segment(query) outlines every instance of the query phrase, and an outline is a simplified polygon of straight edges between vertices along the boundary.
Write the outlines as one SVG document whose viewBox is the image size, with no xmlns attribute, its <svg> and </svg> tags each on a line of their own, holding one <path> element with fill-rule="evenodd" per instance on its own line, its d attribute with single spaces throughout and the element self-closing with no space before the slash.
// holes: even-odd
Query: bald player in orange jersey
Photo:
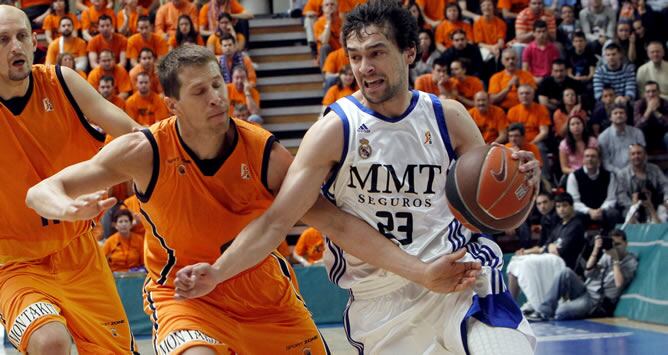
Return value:
<svg viewBox="0 0 668 355">
<path fill-rule="evenodd" d="M 119 109 L 105 100 L 77 73 L 67 67 L 32 65 L 36 41 L 25 13 L 14 7 L 1 5 L 0 10 L 0 150 L 0 163 L 3 168 L 0 174 L 0 209 L 2 213 L 0 228 L 0 317 L 10 341 L 19 351 L 31 354 L 70 354 L 72 338 L 81 354 L 127 354 L 136 351 L 133 337 L 110 271 L 105 259 L 91 233 L 91 221 L 70 222 L 43 218 L 25 206 L 26 193 L 30 187 L 67 166 L 89 158 L 100 149 L 105 138 L 87 120 L 116 136 L 129 132 L 137 125 Z M 82 196 L 71 204 L 71 209 L 85 208 L 97 198 Z"/>
<path fill-rule="evenodd" d="M 155 124 L 148 129 L 117 138 L 91 159 L 68 168 L 35 186 L 28 193 L 27 204 L 44 217 L 65 220 L 87 219 L 100 211 L 91 207 L 86 214 L 70 212 L 73 198 L 129 179 L 133 179 L 147 225 L 146 265 L 150 279 L 144 289 L 146 310 L 154 324 L 154 349 L 157 353 L 184 354 L 325 354 L 329 352 L 298 292 L 291 281 L 292 275 L 290 265 L 276 252 L 269 253 L 255 266 L 218 286 L 205 296 L 197 299 L 177 300 L 175 296 L 175 275 L 182 267 L 199 261 L 213 263 L 232 242 L 233 238 L 252 221 L 268 209 L 279 190 L 293 156 L 268 132 L 254 125 L 228 117 L 229 102 L 223 76 L 215 56 L 205 47 L 185 45 L 172 50 L 160 64 L 158 72 L 165 91 L 167 107 L 176 115 Z M 471 286 L 474 263 L 455 263 L 463 254 L 451 258 L 436 266 L 428 265 L 405 253 L 367 224 L 337 209 L 322 198 L 304 218 L 305 222 L 315 226 L 348 248 L 357 247 L 355 254 L 365 258 L 380 252 L 389 258 L 382 267 L 398 267 L 410 271 L 427 286 L 460 289 Z M 98 205 L 109 205 L 110 201 L 101 197 Z"/>
</svg>

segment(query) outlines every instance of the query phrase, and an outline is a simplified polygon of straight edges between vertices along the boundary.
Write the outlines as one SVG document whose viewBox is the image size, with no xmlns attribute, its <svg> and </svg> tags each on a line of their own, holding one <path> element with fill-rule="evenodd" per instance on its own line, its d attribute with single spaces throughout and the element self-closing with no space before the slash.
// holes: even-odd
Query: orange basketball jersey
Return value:
<svg viewBox="0 0 668 355">
<path fill-rule="evenodd" d="M 137 195 L 141 203 L 141 210 L 146 222 L 145 252 L 146 266 L 152 280 L 159 285 L 173 286 L 173 279 L 176 271 L 185 266 L 199 262 L 214 263 L 221 253 L 245 226 L 264 212 L 272 204 L 273 196 L 267 186 L 267 166 L 272 145 L 275 139 L 270 133 L 259 127 L 236 119 L 231 119 L 230 127 L 235 133 L 231 146 L 218 159 L 202 161 L 185 145 L 177 130 L 176 117 L 170 117 L 151 126 L 143 131 L 153 146 L 154 156 L 153 176 L 145 192 Z"/>
<path fill-rule="evenodd" d="M 24 97 L 0 101 L 0 165 L 2 169 L 0 176 L 0 240 L 0 264 L 11 262 L 38 259 L 58 251 L 65 247 L 70 241 L 90 228 L 90 222 L 65 222 L 46 220 L 25 205 L 26 192 L 30 187 L 68 166 L 89 158 L 99 150 L 104 140 L 104 135 L 95 130 L 87 121 L 68 89 L 58 66 L 33 65 L 28 91 Z"/>
</svg>

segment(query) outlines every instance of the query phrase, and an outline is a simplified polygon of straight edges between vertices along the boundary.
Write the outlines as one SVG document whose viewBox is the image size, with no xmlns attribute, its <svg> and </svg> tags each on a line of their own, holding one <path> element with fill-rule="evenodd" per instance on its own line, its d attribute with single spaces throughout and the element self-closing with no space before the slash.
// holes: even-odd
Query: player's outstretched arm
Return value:
<svg viewBox="0 0 668 355">
<path fill-rule="evenodd" d="M 206 295 L 214 289 L 216 285 L 257 264 L 276 248 L 289 230 L 300 218 L 329 236 L 347 252 L 373 265 L 387 270 L 441 292 L 459 291 L 472 285 L 480 265 L 476 263 L 456 263 L 464 254 L 445 256 L 437 263 L 427 264 L 403 251 L 365 222 L 338 209 L 320 196 L 319 187 L 340 158 L 343 144 L 343 129 L 341 121 L 334 113 L 330 113 L 308 130 L 303 140 L 296 158 L 287 170 L 290 160 L 284 147 L 275 144 L 270 160 L 269 184 L 280 188 L 273 204 L 264 214 L 246 227 L 214 265 L 202 263 L 185 267 L 178 271 L 175 283 L 177 297 L 191 298 Z"/>
<path fill-rule="evenodd" d="M 61 70 L 64 79 L 72 95 L 85 116 L 91 122 L 101 127 L 106 133 L 116 137 L 132 132 L 135 129 L 141 129 L 142 127 L 128 116 L 125 112 L 104 98 L 85 80 L 77 73 L 68 67 L 61 66 Z"/>
<path fill-rule="evenodd" d="M 116 139 L 106 146 L 91 159 L 68 167 L 41 182 L 29 189 L 26 198 L 26 204 L 44 218 L 69 221 L 91 219 L 103 210 L 112 206 L 116 202 L 114 198 L 106 198 L 104 192 L 109 187 L 128 180 L 134 180 L 139 188 L 146 187 L 151 177 L 153 156 L 150 144 L 142 133 L 136 132 Z"/>
</svg>

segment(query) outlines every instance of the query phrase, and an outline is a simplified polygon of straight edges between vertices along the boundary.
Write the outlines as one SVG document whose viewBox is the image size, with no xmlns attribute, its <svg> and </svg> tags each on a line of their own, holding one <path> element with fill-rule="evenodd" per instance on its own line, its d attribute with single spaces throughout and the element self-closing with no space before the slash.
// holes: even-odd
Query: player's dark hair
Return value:
<svg viewBox="0 0 668 355">
<path fill-rule="evenodd" d="M 123 208 L 119 208 L 112 214 L 112 218 L 111 222 L 116 223 L 119 218 L 123 216 L 127 216 L 132 224 L 134 217 L 131 211 L 127 209 Z"/>
<path fill-rule="evenodd" d="M 352 36 L 359 38 L 365 35 L 366 29 L 370 26 L 375 26 L 379 28 L 388 39 L 395 43 L 401 52 L 410 48 L 417 48 L 418 40 L 418 28 L 417 23 L 408 10 L 400 7 L 396 1 L 370 0 L 370 1 L 355 8 L 347 14 L 342 30 L 344 48 L 346 48 L 348 39 Z"/>
<path fill-rule="evenodd" d="M 178 76 L 183 68 L 196 66 L 201 67 L 213 61 L 219 69 L 218 61 L 212 51 L 205 47 L 187 43 L 172 50 L 159 62 L 157 70 L 160 82 L 164 90 L 164 95 L 178 100 L 181 83 Z"/>
</svg>

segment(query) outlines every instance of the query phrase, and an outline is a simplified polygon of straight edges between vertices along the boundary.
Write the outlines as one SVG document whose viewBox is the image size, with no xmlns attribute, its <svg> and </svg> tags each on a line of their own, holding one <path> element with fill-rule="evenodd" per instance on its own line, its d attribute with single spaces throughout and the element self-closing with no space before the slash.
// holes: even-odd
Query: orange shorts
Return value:
<svg viewBox="0 0 668 355">
<path fill-rule="evenodd" d="M 39 260 L 6 264 L 0 267 L 0 318 L 5 328 L 8 339 L 20 352 L 25 352 L 32 333 L 41 326 L 50 322 L 59 322 L 66 326 L 73 338 L 79 353 L 98 354 L 128 354 L 137 350 L 115 283 L 106 260 L 92 234 L 87 232 L 71 242 L 65 249 Z"/>
<path fill-rule="evenodd" d="M 285 259 L 276 252 L 255 267 L 220 285 L 208 295 L 197 299 L 181 300 L 174 299 L 174 288 L 158 285 L 149 280 L 144 288 L 145 308 L 153 323 L 153 343 L 155 354 L 179 354 L 189 348 L 196 346 L 205 346 L 214 350 L 218 354 L 329 354 L 327 347 L 303 302 L 292 281 L 291 268 Z"/>
</svg>

